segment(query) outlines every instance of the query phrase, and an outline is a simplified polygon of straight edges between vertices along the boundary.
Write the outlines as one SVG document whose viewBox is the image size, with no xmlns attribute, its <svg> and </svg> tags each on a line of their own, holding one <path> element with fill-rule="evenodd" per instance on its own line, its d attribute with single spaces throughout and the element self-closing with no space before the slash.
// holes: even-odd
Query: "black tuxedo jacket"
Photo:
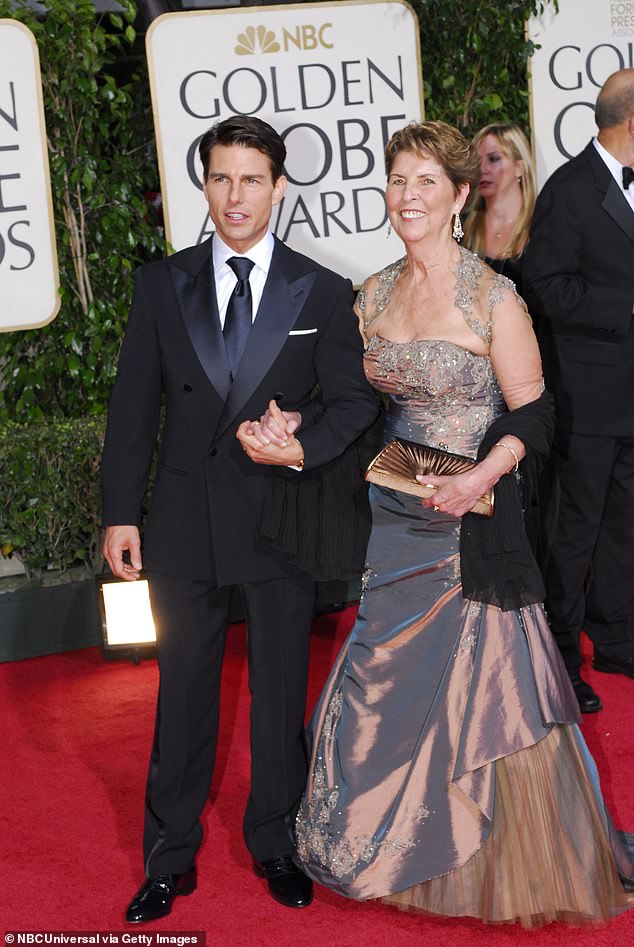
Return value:
<svg viewBox="0 0 634 947">
<path fill-rule="evenodd" d="M 217 307 L 210 241 L 179 252 L 165 260 L 143 266 L 137 272 L 134 296 L 110 406 L 102 465 L 103 525 L 139 524 L 146 480 L 159 429 L 162 402 L 164 410 L 155 482 L 144 533 L 143 567 L 164 574 L 216 581 L 219 586 L 280 577 L 293 570 L 256 538 L 258 516 L 272 476 L 303 476 L 286 468 L 258 465 L 249 460 L 234 435 L 241 421 L 260 417 L 272 397 L 284 408 L 305 408 L 318 384 L 323 414 L 300 434 L 307 469 L 318 467 L 337 456 L 373 422 L 377 412 L 375 397 L 362 372 L 362 341 L 352 309 L 351 283 L 276 240 L 267 282 L 237 375 L 231 384 Z"/>
<path fill-rule="evenodd" d="M 573 433 L 617 436 L 634 435 L 634 212 L 591 141 L 583 152 L 558 169 L 549 179 L 538 197 L 524 264 L 524 288 L 528 306 L 540 319 L 540 340 L 546 384 L 556 397 L 556 427 Z"/>
</svg>

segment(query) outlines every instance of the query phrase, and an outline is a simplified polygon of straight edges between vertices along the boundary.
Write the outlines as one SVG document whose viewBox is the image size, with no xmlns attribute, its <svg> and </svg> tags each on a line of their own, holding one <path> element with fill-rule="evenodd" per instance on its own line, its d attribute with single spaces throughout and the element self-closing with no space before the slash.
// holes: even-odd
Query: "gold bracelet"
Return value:
<svg viewBox="0 0 634 947">
<path fill-rule="evenodd" d="M 505 448 L 506 450 L 510 452 L 514 459 L 514 465 L 513 472 L 516 473 L 519 467 L 519 458 L 515 450 L 511 447 L 502 441 L 498 441 L 492 446 L 496 447 L 497 446 Z"/>
</svg>

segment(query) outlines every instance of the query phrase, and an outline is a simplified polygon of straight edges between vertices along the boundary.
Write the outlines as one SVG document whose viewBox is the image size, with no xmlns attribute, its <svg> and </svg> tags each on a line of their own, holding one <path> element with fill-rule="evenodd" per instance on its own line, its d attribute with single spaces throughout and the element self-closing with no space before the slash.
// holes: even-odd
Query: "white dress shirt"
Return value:
<svg viewBox="0 0 634 947">
<path fill-rule="evenodd" d="M 227 310 L 228 302 L 237 282 L 237 277 L 226 261 L 230 258 L 243 256 L 253 261 L 254 265 L 249 276 L 249 281 L 252 297 L 252 321 L 255 320 L 267 278 L 274 247 L 274 239 L 272 233 L 269 229 L 263 239 L 243 255 L 233 250 L 215 233 L 213 237 L 212 247 L 216 294 L 221 325 L 223 329 Z"/>
<path fill-rule="evenodd" d="M 633 211 L 634 211 L 634 184 L 630 184 L 627 190 L 623 189 L 622 164 L 602 146 L 595 137 L 593 143 L 598 153 L 610 171 Z"/>
<path fill-rule="evenodd" d="M 216 232 L 213 237 L 212 248 L 216 293 L 221 326 L 223 330 L 229 299 L 237 282 L 236 275 L 226 262 L 229 258 L 243 256 L 253 261 L 254 265 L 249 277 L 252 296 L 252 321 L 255 321 L 267 278 L 274 247 L 274 239 L 272 233 L 269 229 L 263 239 L 245 254 L 237 253 L 225 244 Z M 290 469 L 302 472 L 303 466 L 289 465 Z"/>
</svg>

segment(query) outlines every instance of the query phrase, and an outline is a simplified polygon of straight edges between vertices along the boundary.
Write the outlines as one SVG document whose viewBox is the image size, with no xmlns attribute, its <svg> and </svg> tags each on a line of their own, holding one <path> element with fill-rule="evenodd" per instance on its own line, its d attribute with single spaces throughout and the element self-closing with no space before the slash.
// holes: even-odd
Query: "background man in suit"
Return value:
<svg viewBox="0 0 634 947">
<path fill-rule="evenodd" d="M 525 289 L 530 308 L 542 317 L 540 337 L 546 384 L 556 398 L 556 432 L 547 494 L 543 503 L 543 566 L 549 619 L 573 683 L 582 712 L 600 710 L 600 698 L 579 675 L 582 660 L 578 636 L 583 628 L 594 643 L 594 667 L 601 672 L 634 675 L 634 237 L 634 69 L 624 69 L 609 77 L 597 98 L 595 117 L 599 132 L 582 153 L 558 169 L 547 182 L 538 199 L 525 260 Z"/>
<path fill-rule="evenodd" d="M 255 117 L 236 116 L 213 126 L 200 141 L 205 196 L 217 231 L 211 240 L 139 269 L 110 408 L 103 462 L 104 553 L 115 576 L 136 580 L 142 567 L 138 525 L 146 479 L 157 437 L 162 401 L 165 411 L 153 493 L 144 536 L 143 564 L 149 575 L 151 601 L 157 629 L 160 682 L 155 734 L 147 786 L 144 843 L 146 880 L 127 910 L 128 922 L 144 922 L 170 913 L 175 896 L 192 893 L 196 885 L 194 861 L 202 836 L 200 817 L 210 789 L 217 735 L 219 688 L 231 586 L 241 586 L 248 627 L 249 684 L 251 692 L 251 788 L 244 821 L 244 835 L 258 873 L 266 877 L 271 895 L 286 906 L 299 907 L 311 903 L 311 882 L 292 863 L 294 815 L 304 786 L 306 770 L 303 731 L 309 635 L 314 603 L 314 582 L 257 539 L 258 514 L 274 476 L 300 477 L 336 457 L 371 424 L 377 412 L 376 400 L 362 372 L 362 353 L 350 282 L 278 242 L 268 227 L 273 206 L 283 198 L 285 145 L 273 128 Z M 236 436 L 238 428 L 261 416 L 273 398 L 310 416 L 309 402 L 316 385 L 320 391 L 319 413 L 283 446 L 260 446 L 256 464 Z"/>
</svg>

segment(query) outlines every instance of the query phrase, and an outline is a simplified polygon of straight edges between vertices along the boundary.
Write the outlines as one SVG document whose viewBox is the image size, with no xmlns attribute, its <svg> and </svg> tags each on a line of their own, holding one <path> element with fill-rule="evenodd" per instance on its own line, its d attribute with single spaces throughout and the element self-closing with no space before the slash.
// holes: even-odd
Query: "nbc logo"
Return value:
<svg viewBox="0 0 634 947">
<path fill-rule="evenodd" d="M 293 33 L 283 27 L 282 34 L 283 51 L 287 52 L 293 48 L 300 50 L 313 50 L 319 47 L 333 49 L 333 43 L 329 42 L 327 34 L 332 30 L 332 23 L 325 23 L 318 27 L 309 24 L 297 25 Z M 263 25 L 255 27 L 250 26 L 236 36 L 237 44 L 234 48 L 235 53 L 240 56 L 253 55 L 258 52 L 265 53 L 275 53 L 280 52 L 281 46 L 275 33 Z"/>
<path fill-rule="evenodd" d="M 277 41 L 274 33 L 262 25 L 255 27 L 250 26 L 242 33 L 238 34 L 235 52 L 238 55 L 251 55 L 255 53 L 257 49 L 264 53 L 274 53 L 280 51 L 280 45 Z"/>
</svg>

